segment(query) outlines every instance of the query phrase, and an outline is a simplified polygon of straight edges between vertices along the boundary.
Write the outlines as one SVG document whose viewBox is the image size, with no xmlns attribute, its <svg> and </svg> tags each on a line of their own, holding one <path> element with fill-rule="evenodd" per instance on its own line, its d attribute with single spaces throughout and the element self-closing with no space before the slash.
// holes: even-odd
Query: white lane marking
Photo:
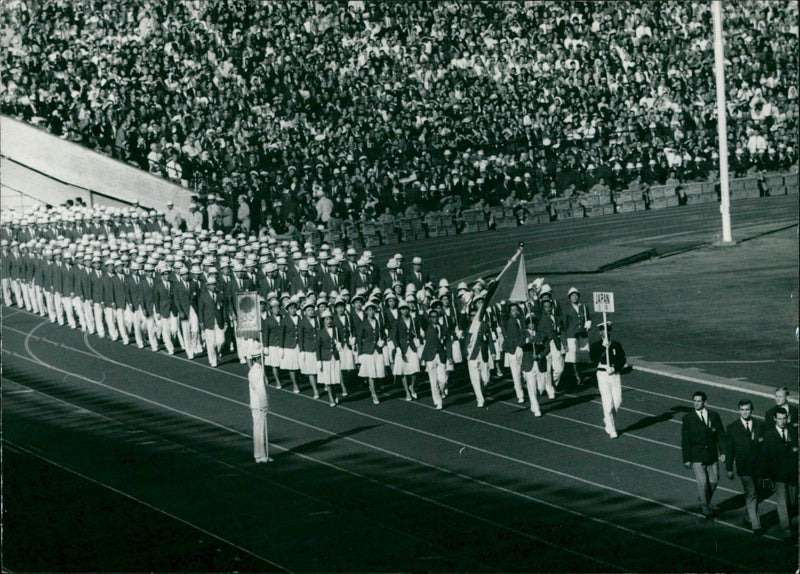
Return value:
<svg viewBox="0 0 800 574">
<path fill-rule="evenodd" d="M 522 460 L 457 441 L 443 436 L 362 412 L 340 405 L 340 409 L 365 417 L 414 432 L 456 444 L 458 446 L 468 447 L 488 455 L 493 456 L 568 478 L 620 494 L 649 502 L 683 513 L 695 516 L 701 515 L 660 501 L 611 487 L 533 463 Z M 110 359 L 89 345 L 93 353 L 88 353 L 84 351 L 65 346 L 64 347 L 85 355 L 94 356 L 106 361 L 153 377 L 162 379 L 177 385 L 206 394 L 243 406 L 248 406 L 243 403 L 215 393 L 201 389 L 161 375 Z M 750 531 L 740 526 L 722 521 L 718 523 L 743 531 L 748 532 Z M 273 413 L 274 416 L 306 426 L 304 422 Z M 195 365 L 218 371 L 213 369 L 186 359 L 182 359 Z M 231 375 L 244 380 L 246 377 L 231 373 Z M 362 444 L 351 437 L 346 437 L 347 440 Z M 367 444 L 363 443 L 367 448 L 378 448 Z M 308 400 L 314 400 L 303 395 L 298 395 Z M 33 356 L 30 352 L 26 339 L 26 350 Z M 661 472 L 651 467 L 645 467 L 657 472 Z M 42 324 L 35 326 L 34 330 L 38 329 Z M 100 384 L 95 381 L 91 381 L 95 384 Z M 59 370 L 56 366 L 51 368 Z M 12 330 L 22 333 L 16 329 Z M 49 366 L 42 362 L 41 364 Z"/>
<path fill-rule="evenodd" d="M 69 473 L 77 476 L 85 480 L 102 487 L 166 516 L 191 527 L 242 552 L 287 572 L 292 572 L 289 569 L 275 562 L 257 554 L 241 546 L 182 518 L 132 495 L 75 470 L 62 465 L 40 454 L 35 453 L 28 449 L 11 441 L 4 437 L 3 441 L 17 449 L 42 460 Z"/>
<path fill-rule="evenodd" d="M 772 359 L 770 360 L 722 360 L 700 361 L 666 361 L 663 363 L 667 365 L 680 364 L 761 364 L 784 363 L 792 363 L 790 364 L 798 363 L 798 359 Z"/>
<path fill-rule="evenodd" d="M 766 398 L 773 398 L 775 393 L 769 393 L 752 389 L 748 389 L 735 386 L 729 384 L 671 372 L 666 370 L 649 367 L 644 367 L 640 365 L 634 364 L 632 369 L 640 371 L 665 377 L 714 387 L 749 394 Z M 731 412 L 739 412 L 729 409 L 721 409 Z"/>
<path fill-rule="evenodd" d="M 313 502 L 342 511 L 352 512 L 352 510 L 345 507 L 339 507 L 327 501 L 270 479 L 262 474 L 247 470 L 210 455 L 159 435 L 158 440 L 191 452 L 197 456 L 208 459 L 228 468 L 268 483 L 273 486 Z M 359 515 L 362 520 L 418 542 L 423 545 L 438 547 L 427 540 L 422 539 L 410 533 L 380 522 L 367 516 Z M 13 382 L 5 376 L 2 380 L 27 389 L 31 393 L 36 393 L 47 397 L 51 400 L 65 405 L 71 408 L 84 409 L 75 404 L 40 390 L 28 389 L 23 383 Z M 129 434 L 143 434 L 152 435 L 139 428 L 131 428 L 128 423 L 123 422 L 96 411 L 86 411 L 93 415 L 117 425 L 129 427 L 125 429 Z M 234 429 L 223 427 L 227 430 L 241 436 L 250 436 Z M 140 446 L 153 443 L 157 445 L 158 441 L 149 441 L 141 443 L 136 443 Z M 22 357 L 30 362 L 30 358 Z M 277 447 L 285 451 L 289 449 Z M 330 511 L 324 511 L 330 514 Z"/>
<path fill-rule="evenodd" d="M 64 347 L 83 354 L 97 357 L 113 364 L 139 372 L 143 374 L 162 379 L 172 383 L 240 405 L 245 404 L 213 392 L 204 390 L 170 378 L 114 360 L 104 355 L 92 347 L 87 340 L 86 343 L 92 353 L 87 353 L 83 351 L 66 346 Z M 522 433 L 526 435 L 559 445 L 565 448 L 571 448 L 583 451 L 587 454 L 592 454 L 602 458 L 611 458 L 621 463 L 639 467 L 670 476 L 683 480 L 692 480 L 688 477 L 684 477 L 670 472 L 632 461 L 627 461 L 611 455 L 607 455 L 594 451 L 590 451 L 579 447 L 575 447 L 549 439 L 528 434 L 509 427 L 504 427 L 495 423 L 486 423 L 506 430 L 513 433 Z M 461 446 L 473 448 L 491 456 L 506 457 L 505 455 L 470 445 L 465 443 L 463 444 L 443 436 L 418 429 L 399 423 L 378 417 L 342 406 L 341 408 L 350 412 L 388 424 L 437 438 L 446 441 L 453 442 Z M 558 474 L 560 472 L 552 469 L 524 461 L 515 459 L 509 457 L 508 460 L 519 462 L 521 464 L 530 464 L 542 470 L 553 472 Z M 203 367 L 216 372 L 217 370 L 194 362 L 188 359 L 181 359 L 198 366 Z M 670 448 L 677 448 L 673 445 L 669 445 L 666 443 L 659 443 L 653 439 L 648 439 L 648 442 L 652 442 L 657 444 L 661 444 Z M 557 415 L 549 415 L 573 422 L 584 422 Z M 300 421 L 279 415 L 273 412 L 273 415 L 289 420 L 300 423 Z M 739 494 L 738 492 L 724 487 L 717 487 L 720 489 L 735 494 Z M 246 376 L 236 375 L 231 373 L 231 375 L 242 380 L 246 380 Z M 641 497 L 642 499 L 661 504 L 656 501 L 645 497 Z M 571 475 L 566 475 L 580 481 L 585 480 Z M 589 483 L 597 486 L 603 488 L 600 484 L 589 481 Z M 645 438 L 634 435 L 628 435 L 632 438 Z M 629 493 L 630 496 L 638 497 L 640 496 L 633 493 Z M 308 397 L 301 395 L 301 397 L 313 400 Z M 670 508 L 678 508 L 668 505 L 666 506 Z M 473 420 L 480 421 L 480 419 L 471 419 Z M 587 423 L 594 427 L 591 423 Z"/>
<path fill-rule="evenodd" d="M 271 446 L 285 452 L 290 452 L 294 456 L 326 466 L 356 477 L 413 497 L 504 530 L 521 536 L 556 549 L 620 571 L 627 570 L 620 566 L 538 537 L 532 534 L 518 530 L 492 520 L 446 504 L 419 494 L 385 482 L 310 456 L 295 452 L 279 445 L 272 444 Z M 142 401 L 186 416 L 216 427 L 224 429 L 251 440 L 250 435 L 218 423 L 143 397 L 100 383 L 95 382 L 81 376 L 88 382 Z M 278 417 L 329 435 L 337 434 L 291 418 L 273 414 Z M 363 443 L 350 437 L 342 437 L 346 440 L 398 457 L 413 461 L 413 459 Z M 33 359 L 22 358 L 38 365 L 58 371 L 62 370 L 46 363 L 32 354 Z M 730 563 L 725 560 L 701 554 L 702 556 L 725 563 Z M 225 399 L 245 406 L 249 406 L 230 399 Z M 730 562 L 740 568 L 744 566 Z M 691 553 L 696 553 L 690 549 L 685 548 Z M 164 377 L 156 376 L 159 378 L 168 379 Z"/>
</svg>

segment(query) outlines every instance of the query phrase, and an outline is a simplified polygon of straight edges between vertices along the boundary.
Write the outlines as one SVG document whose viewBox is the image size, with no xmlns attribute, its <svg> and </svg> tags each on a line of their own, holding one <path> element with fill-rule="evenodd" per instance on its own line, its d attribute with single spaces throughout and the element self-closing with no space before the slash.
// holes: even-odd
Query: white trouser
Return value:
<svg viewBox="0 0 800 574">
<path fill-rule="evenodd" d="M 261 460 L 267 458 L 268 439 L 267 430 L 267 408 L 251 408 L 253 423 L 253 434 L 254 456 L 254 460 Z"/>
<path fill-rule="evenodd" d="M 99 303 L 95 302 L 93 306 L 95 325 L 96 331 L 99 337 L 103 338 L 105 335 L 104 317 L 103 306 Z"/>
<path fill-rule="evenodd" d="M 533 373 L 538 393 L 541 394 L 547 392 L 548 398 L 552 399 L 555 398 L 555 390 L 552 382 L 552 378 L 549 369 L 545 368 L 545 372 L 541 372 L 539 369 L 538 363 L 535 363 L 533 369 Z"/>
<path fill-rule="evenodd" d="M 489 383 L 490 377 L 490 367 L 488 363 L 480 358 L 476 359 L 467 360 L 469 377 L 478 405 L 483 405 L 484 401 L 484 396 L 482 391 L 482 387 Z"/>
<path fill-rule="evenodd" d="M 188 319 L 180 319 L 179 339 L 180 343 L 186 354 L 188 359 L 194 359 L 195 347 L 192 341 L 190 322 Z"/>
<path fill-rule="evenodd" d="M 426 363 L 426 370 L 428 374 L 431 388 L 432 398 L 435 406 L 442 406 L 442 389 L 446 382 L 446 363 L 441 361 L 437 355 L 434 359 Z"/>
<path fill-rule="evenodd" d="M 174 354 L 175 350 L 173 339 L 173 336 L 171 332 L 171 319 L 172 315 L 166 317 L 162 316 L 160 320 L 161 332 L 162 339 L 164 343 L 166 349 L 169 354 Z"/>
<path fill-rule="evenodd" d="M 537 392 L 536 371 L 536 366 L 534 365 L 531 370 L 523 373 L 525 380 L 529 398 L 531 404 L 530 408 L 533 413 L 540 414 L 540 406 L 538 402 Z"/>
<path fill-rule="evenodd" d="M 70 296 L 62 296 L 61 299 L 61 305 L 63 309 L 63 314 L 66 319 L 67 324 L 72 328 L 75 329 L 77 324 L 75 317 L 73 306 L 74 297 Z"/>
<path fill-rule="evenodd" d="M 521 364 L 515 353 L 506 353 L 505 358 L 505 363 L 509 368 L 511 372 L 515 392 L 518 400 L 524 400 L 524 393 L 522 385 L 522 377 Z"/>
<path fill-rule="evenodd" d="M 212 367 L 216 367 L 218 364 L 218 358 L 221 348 L 225 341 L 225 330 L 215 325 L 213 329 L 204 329 L 204 333 L 209 363 Z"/>
<path fill-rule="evenodd" d="M 129 344 L 129 332 L 128 327 L 126 323 L 125 316 L 125 309 L 117 308 L 115 311 L 116 325 L 119 333 L 124 344 Z"/>
<path fill-rule="evenodd" d="M 54 297 L 52 292 L 42 290 L 43 294 L 43 305 L 41 305 L 41 308 L 46 310 L 47 316 L 52 324 L 56 322 L 56 313 L 55 302 Z M 40 303 L 42 302 L 40 299 Z"/>
<path fill-rule="evenodd" d="M 622 399 L 621 378 L 618 372 L 612 375 L 608 374 L 604 365 L 599 365 L 597 372 L 597 379 L 603 410 L 603 416 L 606 432 L 616 432 L 615 426 L 614 415 L 620 407 Z"/>
<path fill-rule="evenodd" d="M 146 329 L 149 343 L 151 348 L 154 352 L 159 350 L 158 336 L 160 325 L 152 314 L 144 319 L 144 325 Z"/>
<path fill-rule="evenodd" d="M 138 309 L 133 312 L 132 328 L 137 347 L 140 348 L 144 348 L 143 326 L 145 328 L 146 319 L 142 310 Z"/>
<path fill-rule="evenodd" d="M 551 341 L 550 343 L 551 349 L 547 359 L 548 370 L 552 375 L 552 384 L 557 387 L 564 369 L 564 357 L 556 346 L 555 342 Z"/>
<path fill-rule="evenodd" d="M 45 297 L 45 292 L 40 286 L 36 285 L 33 288 L 33 290 L 37 306 L 37 311 L 41 316 L 46 317 L 48 314 L 48 310 Z"/>
<path fill-rule="evenodd" d="M 12 306 L 12 298 L 11 279 L 4 277 L 0 280 L 0 284 L 2 287 L 2 291 L 3 303 L 7 306 Z"/>
<path fill-rule="evenodd" d="M 199 320 L 197 314 L 194 308 L 190 307 L 189 321 L 190 327 L 190 336 L 192 348 L 195 355 L 203 352 L 203 338 L 201 332 L 200 333 Z"/>
<path fill-rule="evenodd" d="M 86 322 L 86 329 L 90 334 L 94 334 L 96 331 L 96 325 L 94 315 L 94 307 L 93 303 L 89 300 L 85 300 L 83 303 L 84 318 Z"/>
<path fill-rule="evenodd" d="M 23 288 L 21 286 L 19 280 L 11 280 L 11 286 L 17 306 L 21 308 L 23 307 L 27 307 L 25 300 Z"/>
<path fill-rule="evenodd" d="M 103 311 L 105 319 L 105 324 L 109 337 L 112 341 L 116 341 L 118 339 L 119 335 L 116 324 L 116 314 L 114 309 L 110 307 L 104 307 Z"/>
<path fill-rule="evenodd" d="M 57 321 L 59 325 L 64 325 L 64 312 L 63 299 L 61 295 L 58 291 L 54 291 L 53 296 L 53 304 L 55 316 Z"/>
</svg>

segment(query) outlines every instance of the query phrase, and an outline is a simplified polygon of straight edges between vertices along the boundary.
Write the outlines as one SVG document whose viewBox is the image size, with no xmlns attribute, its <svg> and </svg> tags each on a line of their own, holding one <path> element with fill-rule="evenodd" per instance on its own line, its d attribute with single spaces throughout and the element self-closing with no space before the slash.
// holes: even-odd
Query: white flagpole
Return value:
<svg viewBox="0 0 800 574">
<path fill-rule="evenodd" d="M 724 50 L 722 32 L 722 11 L 721 0 L 712 0 L 712 7 L 714 39 L 715 70 L 716 82 L 719 158 L 721 201 L 720 208 L 722 219 L 722 243 L 733 243 L 731 229 L 728 160 L 727 129 L 727 117 L 724 68 Z"/>
</svg>

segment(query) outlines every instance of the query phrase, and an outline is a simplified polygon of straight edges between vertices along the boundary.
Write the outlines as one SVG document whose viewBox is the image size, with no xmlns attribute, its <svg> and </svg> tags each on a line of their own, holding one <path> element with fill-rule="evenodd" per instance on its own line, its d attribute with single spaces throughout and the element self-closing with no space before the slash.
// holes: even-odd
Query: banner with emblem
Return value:
<svg viewBox="0 0 800 574">
<path fill-rule="evenodd" d="M 258 302 L 258 292 L 243 292 L 238 294 L 236 299 L 237 319 L 236 336 L 238 337 L 254 339 L 258 340 L 260 335 L 260 312 Z"/>
</svg>

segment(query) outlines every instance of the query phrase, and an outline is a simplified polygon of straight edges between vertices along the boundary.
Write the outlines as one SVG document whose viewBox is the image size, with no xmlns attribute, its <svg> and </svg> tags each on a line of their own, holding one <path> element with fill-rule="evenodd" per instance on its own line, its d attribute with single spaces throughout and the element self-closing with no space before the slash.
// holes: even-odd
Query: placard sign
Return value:
<svg viewBox="0 0 800 574">
<path fill-rule="evenodd" d="M 609 312 L 612 313 L 615 311 L 614 306 L 614 297 L 613 292 L 593 292 L 594 307 L 594 311 L 598 313 L 605 313 Z"/>
</svg>

